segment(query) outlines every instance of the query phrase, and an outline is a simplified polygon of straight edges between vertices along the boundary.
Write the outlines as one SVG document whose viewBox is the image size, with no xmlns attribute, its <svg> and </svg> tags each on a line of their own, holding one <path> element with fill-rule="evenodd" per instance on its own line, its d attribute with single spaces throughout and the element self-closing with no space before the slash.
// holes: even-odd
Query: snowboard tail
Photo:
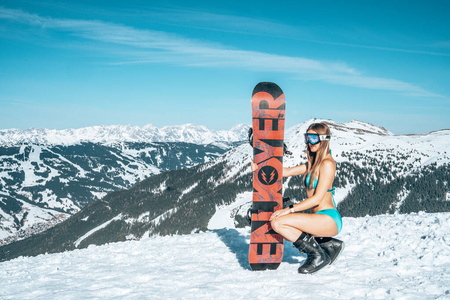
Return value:
<svg viewBox="0 0 450 300">
<path fill-rule="evenodd" d="M 273 212 L 283 208 L 282 189 L 282 176 L 284 144 L 285 99 L 283 91 L 276 84 L 268 82 L 260 82 L 254 89 L 252 96 L 252 107 L 253 147 L 254 161 L 259 167 L 253 174 L 253 203 L 251 211 L 251 231 L 249 255 L 249 262 L 252 270 L 259 270 L 276 269 L 282 261 L 283 253 L 283 237 L 271 228 L 269 219 Z"/>
</svg>

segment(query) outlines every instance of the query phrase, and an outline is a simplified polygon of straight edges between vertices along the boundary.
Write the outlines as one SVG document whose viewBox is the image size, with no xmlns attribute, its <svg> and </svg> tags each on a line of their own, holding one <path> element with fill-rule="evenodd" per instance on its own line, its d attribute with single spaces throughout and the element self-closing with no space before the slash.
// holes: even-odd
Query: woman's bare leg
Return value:
<svg viewBox="0 0 450 300">
<path fill-rule="evenodd" d="M 333 219 L 329 216 L 320 214 L 313 214 L 297 213 L 295 214 L 291 214 L 280 217 L 271 221 L 271 225 L 274 230 L 281 235 L 286 239 L 293 242 L 296 241 L 303 231 L 304 232 L 309 233 L 315 236 L 319 236 L 324 237 L 329 236 L 333 236 L 337 234 L 337 228 L 336 224 Z"/>
</svg>

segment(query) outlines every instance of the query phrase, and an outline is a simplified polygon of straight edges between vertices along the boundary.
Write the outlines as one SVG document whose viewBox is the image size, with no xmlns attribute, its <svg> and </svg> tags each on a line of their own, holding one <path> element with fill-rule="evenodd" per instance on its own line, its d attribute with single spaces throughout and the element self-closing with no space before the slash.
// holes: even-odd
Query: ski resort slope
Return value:
<svg viewBox="0 0 450 300">
<path fill-rule="evenodd" d="M 142 240 L 111 244 L 56 254 L 48 254 L 35 257 L 24 257 L 0 263 L 0 299 L 274 299 L 279 297 L 289 299 L 450 299 L 450 213 L 425 214 L 425 213 L 405 215 L 387 215 L 359 218 L 344 218 L 344 228 L 338 237 L 346 242 L 346 248 L 334 265 L 328 267 L 313 275 L 299 275 L 296 268 L 306 259 L 289 242 L 285 242 L 286 249 L 283 261 L 278 270 L 255 272 L 250 270 L 247 260 L 249 237 L 249 228 L 236 229 L 230 224 L 222 228 L 189 235 L 146 238 Z"/>
</svg>

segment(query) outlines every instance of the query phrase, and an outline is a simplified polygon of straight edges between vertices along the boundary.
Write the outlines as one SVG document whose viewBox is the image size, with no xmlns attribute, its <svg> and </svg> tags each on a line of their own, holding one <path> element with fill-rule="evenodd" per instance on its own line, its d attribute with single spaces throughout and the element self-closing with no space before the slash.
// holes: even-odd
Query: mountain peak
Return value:
<svg viewBox="0 0 450 300">
<path fill-rule="evenodd" d="M 352 121 L 345 123 L 341 124 L 343 125 L 350 128 L 357 130 L 361 130 L 361 131 L 369 133 L 373 133 L 381 135 L 390 135 L 388 136 L 394 135 L 394 134 L 383 127 L 375 125 L 369 123 L 356 120 L 352 120 Z"/>
</svg>

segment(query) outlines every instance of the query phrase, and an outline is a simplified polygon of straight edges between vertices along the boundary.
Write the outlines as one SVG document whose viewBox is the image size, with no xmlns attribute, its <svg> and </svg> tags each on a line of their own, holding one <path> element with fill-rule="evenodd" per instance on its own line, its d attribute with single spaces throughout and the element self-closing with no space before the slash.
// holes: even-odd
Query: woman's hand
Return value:
<svg viewBox="0 0 450 300">
<path fill-rule="evenodd" d="M 258 168 L 258 166 L 252 159 L 251 164 L 251 168 L 252 172 L 256 171 Z"/>
<path fill-rule="evenodd" d="M 289 208 L 285 208 L 285 209 L 278 210 L 273 213 L 270 218 L 269 221 L 273 221 L 272 220 L 282 216 L 290 214 L 290 210 Z"/>
</svg>

